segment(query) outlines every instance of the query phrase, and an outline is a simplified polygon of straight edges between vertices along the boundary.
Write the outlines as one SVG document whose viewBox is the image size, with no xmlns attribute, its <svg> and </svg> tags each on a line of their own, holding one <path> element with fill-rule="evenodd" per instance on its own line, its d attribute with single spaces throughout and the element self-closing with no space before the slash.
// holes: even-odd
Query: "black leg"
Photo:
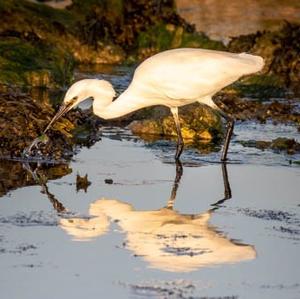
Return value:
<svg viewBox="0 0 300 299">
<path fill-rule="evenodd" d="M 213 109 L 214 108 L 227 122 L 227 128 L 226 133 L 225 140 L 222 153 L 221 160 L 223 162 L 227 161 L 227 154 L 228 150 L 234 127 L 234 118 L 224 112 L 219 106 L 214 103 Z"/>
<path fill-rule="evenodd" d="M 177 190 L 183 173 L 183 168 L 181 163 L 180 160 L 176 160 L 176 176 L 174 181 L 173 186 L 171 193 L 171 195 L 168 201 L 166 208 L 171 209 L 173 209 L 174 204 L 176 197 Z"/>
<path fill-rule="evenodd" d="M 227 154 L 229 145 L 232 135 L 234 127 L 234 119 L 227 117 L 227 128 L 225 140 L 222 154 L 221 161 L 223 161 L 223 162 L 227 160 Z"/>
<path fill-rule="evenodd" d="M 173 115 L 176 127 L 178 140 L 177 143 L 175 158 L 176 161 L 178 161 L 183 150 L 184 146 L 184 144 L 181 132 L 180 124 L 178 114 L 178 109 L 177 107 L 175 108 L 171 108 L 171 111 Z"/>
<path fill-rule="evenodd" d="M 217 208 L 226 201 L 230 199 L 231 199 L 232 196 L 231 189 L 228 177 L 227 166 L 226 168 L 226 163 L 222 163 L 222 172 L 224 188 L 224 198 L 223 198 L 219 200 L 210 206 L 212 206 L 216 207 L 211 210 L 219 209 Z"/>
</svg>

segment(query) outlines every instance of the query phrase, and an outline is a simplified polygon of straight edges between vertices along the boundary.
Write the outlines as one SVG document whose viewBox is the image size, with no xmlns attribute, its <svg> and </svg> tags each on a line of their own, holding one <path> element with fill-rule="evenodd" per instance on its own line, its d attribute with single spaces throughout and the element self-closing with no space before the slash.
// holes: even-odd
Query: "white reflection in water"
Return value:
<svg viewBox="0 0 300 299">
<path fill-rule="evenodd" d="M 175 272 L 187 272 L 196 270 L 202 267 L 205 267 L 228 263 L 235 263 L 253 259 L 257 256 L 254 247 L 250 245 L 245 245 L 231 240 L 223 234 L 215 227 L 209 224 L 209 221 L 212 216 L 214 211 L 219 208 L 223 202 L 231 197 L 231 192 L 227 174 L 226 165 L 222 165 L 224 184 L 225 189 L 224 198 L 215 203 L 211 209 L 203 213 L 190 215 L 185 214 L 181 214 L 173 209 L 175 199 L 182 173 L 182 167 L 178 163 L 176 176 L 170 198 L 166 206 L 158 210 L 146 211 L 136 211 L 132 205 L 120 200 L 104 198 L 98 200 L 90 205 L 89 213 L 91 218 L 87 219 L 77 218 L 62 219 L 60 222 L 60 227 L 73 237 L 74 240 L 86 241 L 101 235 L 107 233 L 111 222 L 116 222 L 126 235 L 125 246 L 136 255 L 141 257 L 148 263 L 151 268 L 155 268 L 161 270 Z"/>
</svg>

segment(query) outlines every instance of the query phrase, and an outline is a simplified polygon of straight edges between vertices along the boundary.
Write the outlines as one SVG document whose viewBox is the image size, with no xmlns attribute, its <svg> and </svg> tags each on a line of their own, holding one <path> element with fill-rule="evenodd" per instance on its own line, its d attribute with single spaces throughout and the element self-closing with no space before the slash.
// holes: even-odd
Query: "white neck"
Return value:
<svg viewBox="0 0 300 299">
<path fill-rule="evenodd" d="M 101 102 L 101 98 L 97 99 L 96 96 L 94 99 L 93 110 L 96 115 L 104 119 L 112 119 L 121 117 L 145 107 L 142 102 L 140 97 L 133 92 L 129 88 L 123 92 L 117 99 L 109 104 L 104 106 Z"/>
</svg>

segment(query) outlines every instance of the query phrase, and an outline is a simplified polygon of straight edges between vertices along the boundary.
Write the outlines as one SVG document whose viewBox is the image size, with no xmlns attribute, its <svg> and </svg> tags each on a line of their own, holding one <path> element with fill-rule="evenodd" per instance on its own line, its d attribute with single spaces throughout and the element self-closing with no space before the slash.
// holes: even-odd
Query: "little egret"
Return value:
<svg viewBox="0 0 300 299">
<path fill-rule="evenodd" d="M 118 118 L 127 114 L 145 107 L 157 105 L 164 105 L 170 108 L 175 121 L 178 138 L 175 159 L 178 161 L 184 146 L 178 114 L 178 107 L 197 102 L 207 105 L 218 111 L 227 121 L 227 130 L 221 160 L 226 161 L 228 148 L 234 126 L 234 119 L 225 113 L 213 102 L 212 97 L 215 93 L 243 76 L 260 71 L 264 65 L 264 61 L 262 57 L 243 53 L 239 54 L 212 50 L 187 48 L 166 50 L 147 59 L 139 65 L 135 71 L 132 81 L 127 89 L 114 101 L 115 92 L 111 84 L 105 80 L 91 79 L 86 79 L 76 82 L 68 89 L 61 107 L 49 124 L 45 131 L 62 115 L 88 98 L 93 98 L 93 112 L 98 116 L 104 119 Z"/>
</svg>

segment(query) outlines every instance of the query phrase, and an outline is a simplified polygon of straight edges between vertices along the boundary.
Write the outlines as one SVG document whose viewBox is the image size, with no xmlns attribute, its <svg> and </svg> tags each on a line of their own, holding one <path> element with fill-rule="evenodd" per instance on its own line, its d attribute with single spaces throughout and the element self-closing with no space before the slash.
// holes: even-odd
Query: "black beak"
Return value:
<svg viewBox="0 0 300 299">
<path fill-rule="evenodd" d="M 64 102 L 60 107 L 58 111 L 47 126 L 43 133 L 46 133 L 53 123 L 58 120 L 61 116 L 68 112 L 72 107 L 73 106 L 73 102 L 72 101 L 66 104 Z"/>
</svg>

